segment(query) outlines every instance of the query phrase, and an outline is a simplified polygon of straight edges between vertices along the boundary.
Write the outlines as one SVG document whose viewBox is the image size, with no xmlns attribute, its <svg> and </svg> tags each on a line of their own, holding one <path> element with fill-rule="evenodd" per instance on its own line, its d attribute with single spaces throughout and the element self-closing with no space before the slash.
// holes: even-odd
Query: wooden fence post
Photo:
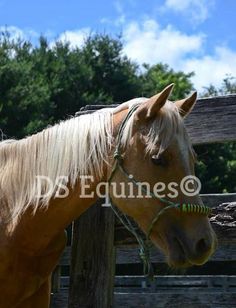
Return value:
<svg viewBox="0 0 236 308">
<path fill-rule="evenodd" d="M 69 308 L 108 308 L 112 307 L 113 299 L 113 289 L 115 269 L 114 227 L 114 215 L 111 209 L 101 206 L 102 200 L 100 200 L 81 216 L 74 224 L 73 231 L 72 254 L 70 279 L 69 302 Z"/>
</svg>

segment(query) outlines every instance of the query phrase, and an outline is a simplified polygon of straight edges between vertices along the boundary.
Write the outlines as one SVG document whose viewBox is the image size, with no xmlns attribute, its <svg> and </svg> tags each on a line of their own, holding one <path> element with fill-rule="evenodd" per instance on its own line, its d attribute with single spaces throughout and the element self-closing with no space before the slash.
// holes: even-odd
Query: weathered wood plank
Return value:
<svg viewBox="0 0 236 308">
<path fill-rule="evenodd" d="M 236 140 L 236 95 L 229 95 L 216 97 L 211 98 L 199 99 L 194 109 L 186 119 L 186 125 L 193 144 L 197 144 L 219 142 L 231 141 Z"/>
<path fill-rule="evenodd" d="M 116 264 L 127 264 L 140 263 L 139 252 L 139 248 L 132 246 L 118 246 L 116 249 Z M 210 259 L 212 261 L 232 261 L 236 260 L 236 245 L 229 243 L 223 243 L 218 245 L 216 252 L 214 254 Z M 151 248 L 151 262 L 156 263 L 165 262 L 165 256 L 161 252 L 161 251 L 156 248 Z M 66 266 L 70 265 L 70 260 L 71 248 L 69 245 L 65 250 L 61 258 L 60 262 L 60 266 Z"/>
<path fill-rule="evenodd" d="M 209 98 L 199 99 L 193 110 L 189 116 L 185 119 L 186 126 L 193 144 L 198 144 L 220 142 L 232 141 L 236 140 L 236 95 L 229 95 L 223 96 Z M 114 107 L 118 104 L 109 106 L 107 105 L 92 105 L 84 107 L 81 112 L 76 113 L 79 114 L 90 113 L 101 108 Z"/>
<path fill-rule="evenodd" d="M 125 308 L 123 307 L 134 308 L 140 307 L 149 308 L 158 308 L 162 307 L 175 308 L 191 307 L 198 308 L 226 308 L 235 307 L 236 297 L 236 292 L 228 292 L 221 288 L 209 288 L 187 287 L 185 285 L 182 287 L 173 289 L 169 287 L 165 289 L 161 288 L 159 291 L 151 292 L 145 292 L 141 287 L 135 292 L 129 293 L 127 287 L 125 292 L 114 292 L 114 308 Z M 68 299 L 68 289 L 62 289 L 60 293 L 57 293 L 52 296 L 51 308 L 66 308 Z"/>
<path fill-rule="evenodd" d="M 236 202 L 231 202 L 233 203 L 224 203 L 220 205 L 217 207 L 213 208 L 213 214 L 210 220 L 214 230 L 215 230 L 219 243 L 224 242 L 222 241 L 227 242 L 232 244 L 236 244 Z"/>
<path fill-rule="evenodd" d="M 116 264 L 128 264 L 141 263 L 141 261 L 139 255 L 139 248 L 137 247 L 117 247 L 116 252 Z M 210 261 L 236 261 L 236 245 L 233 245 L 229 243 L 219 245 L 216 251 L 212 257 L 211 256 Z M 152 248 L 151 251 L 151 262 L 154 263 L 165 262 L 165 257 L 161 252 L 161 251 L 156 248 Z"/>
<path fill-rule="evenodd" d="M 171 290 L 176 292 L 175 288 L 194 287 L 203 288 L 207 288 L 213 290 L 223 288 L 225 291 L 236 292 L 236 275 L 190 275 L 178 275 L 168 275 L 164 276 L 162 275 L 154 277 L 154 281 L 149 281 L 143 276 L 129 276 L 115 276 L 115 292 L 117 292 L 118 288 L 130 288 L 131 291 L 133 287 L 134 288 L 141 288 L 140 292 L 143 291 L 147 292 L 147 291 L 151 292 L 155 289 L 157 291 L 162 290 L 160 289 L 166 290 L 166 288 L 172 288 Z M 69 276 L 65 276 L 61 278 L 61 282 L 62 288 L 68 288 L 69 284 Z"/>
<path fill-rule="evenodd" d="M 72 252 L 70 288 L 69 307 L 72 308 L 84 307 L 107 308 L 112 306 L 113 296 L 113 284 L 115 264 L 114 251 L 114 216 L 112 211 L 108 208 L 100 207 L 101 201 L 99 201 L 96 205 L 91 208 L 78 219 L 74 224 L 73 239 Z"/>
<path fill-rule="evenodd" d="M 191 307 L 198 308 L 226 308 L 235 307 L 236 297 L 236 293 L 226 293 L 222 292 L 212 293 L 204 292 L 200 293 L 190 289 L 187 293 L 186 290 L 182 294 L 178 294 L 169 293 L 161 291 L 160 293 L 131 293 L 133 294 L 125 293 L 115 293 L 114 300 L 114 308 L 121 308 L 125 307 L 134 308 L 140 307 L 149 308 L 158 308 L 162 307 L 175 308 Z"/>
<path fill-rule="evenodd" d="M 164 276 L 155 276 L 154 281 L 146 282 L 146 279 L 144 276 L 116 276 L 115 281 L 115 287 L 129 287 L 130 289 L 133 287 L 139 287 L 145 290 L 147 289 L 151 290 L 155 287 L 157 291 L 161 288 L 165 289 L 168 287 L 172 288 L 179 287 L 183 288 L 186 287 L 213 288 L 223 288 L 226 290 L 232 289 L 232 290 L 236 291 L 236 275 L 227 276 L 229 275 L 184 275 L 186 276 L 180 275 L 179 276 L 173 275 Z M 145 282 L 147 283 L 143 284 L 144 280 Z"/>
<path fill-rule="evenodd" d="M 236 202 L 236 193 L 224 193 L 220 194 L 201 194 L 201 197 L 204 204 L 210 207 L 215 207 L 223 203 L 225 203 Z"/>
</svg>

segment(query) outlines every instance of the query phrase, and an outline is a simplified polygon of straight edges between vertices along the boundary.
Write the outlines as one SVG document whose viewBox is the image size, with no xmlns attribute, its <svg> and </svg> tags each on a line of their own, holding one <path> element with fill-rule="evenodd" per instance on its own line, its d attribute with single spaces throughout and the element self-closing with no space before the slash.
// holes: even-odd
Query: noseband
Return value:
<svg viewBox="0 0 236 308">
<path fill-rule="evenodd" d="M 140 256 L 144 264 L 144 273 L 152 276 L 151 269 L 151 264 L 149 258 L 149 249 L 147 243 L 149 239 L 154 227 L 160 218 L 167 210 L 171 209 L 175 209 L 185 214 L 192 213 L 196 213 L 207 216 L 211 213 L 211 208 L 203 205 L 187 204 L 183 203 L 175 203 L 169 200 L 160 197 L 156 195 L 152 192 L 148 191 L 142 186 L 141 187 L 142 191 L 153 198 L 158 200 L 165 205 L 157 214 L 152 220 L 148 229 L 147 234 L 147 239 L 145 242 L 140 235 L 133 226 L 132 222 L 129 217 L 125 214 L 121 213 L 119 209 L 115 205 L 111 203 L 111 207 L 115 214 L 124 225 L 136 238 L 140 246 Z M 133 114 L 137 109 L 140 105 L 133 105 L 130 109 L 121 124 L 118 131 L 115 150 L 113 155 L 114 161 L 111 173 L 108 180 L 108 184 L 110 185 L 115 172 L 119 170 L 125 177 L 130 182 L 131 182 L 138 187 L 140 187 L 140 182 L 135 179 L 124 169 L 123 164 L 123 158 L 120 151 L 121 143 L 122 136 L 126 125 L 129 120 Z M 111 197 L 109 192 L 109 198 L 111 202 L 111 198 Z"/>
</svg>

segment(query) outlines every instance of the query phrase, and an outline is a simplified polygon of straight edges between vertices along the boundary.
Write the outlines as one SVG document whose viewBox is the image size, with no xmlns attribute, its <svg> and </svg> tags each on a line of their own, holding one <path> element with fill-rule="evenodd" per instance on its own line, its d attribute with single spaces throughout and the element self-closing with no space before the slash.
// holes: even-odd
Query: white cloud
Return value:
<svg viewBox="0 0 236 308">
<path fill-rule="evenodd" d="M 202 34 L 190 35 L 184 34 L 170 26 L 162 28 L 153 20 L 146 20 L 141 25 L 136 22 L 129 23 L 124 30 L 124 39 L 125 43 L 124 48 L 124 52 L 129 55 L 130 58 L 140 63 L 145 63 L 154 64 L 158 62 L 163 62 L 167 63 L 171 66 L 176 66 L 176 63 L 183 60 L 188 54 L 196 53 L 200 52 L 204 37 Z"/>
<path fill-rule="evenodd" d="M 66 31 L 59 36 L 57 40 L 64 42 L 69 42 L 71 47 L 73 48 L 77 47 L 81 47 L 84 43 L 85 39 L 91 32 L 92 31 L 88 28 L 81 28 L 83 29 L 79 29 L 71 31 Z"/>
<path fill-rule="evenodd" d="M 215 0 L 166 0 L 165 2 L 164 9 L 170 9 L 177 12 L 177 13 L 181 13 L 188 17 L 194 22 L 192 23 L 200 23 L 204 21 L 209 17 L 210 11 L 210 10 L 214 4 Z"/>
<path fill-rule="evenodd" d="M 187 59 L 181 66 L 184 71 L 195 71 L 195 75 L 192 80 L 194 84 L 197 89 L 201 89 L 204 87 L 209 85 L 210 83 L 216 86 L 220 86 L 222 82 L 223 78 L 224 78 L 228 75 L 236 76 L 236 52 L 226 47 L 221 47 L 219 46 L 215 48 L 213 55 L 206 55 L 202 57 L 198 58 Z"/>
<path fill-rule="evenodd" d="M 181 32 L 170 26 L 162 28 L 153 20 L 147 20 L 142 23 L 133 22 L 127 25 L 124 31 L 124 53 L 133 60 L 141 64 L 145 62 L 152 65 L 161 62 L 166 63 L 176 70 L 181 70 L 187 73 L 194 71 L 195 75 L 192 80 L 197 90 L 202 90 L 203 86 L 207 86 L 211 83 L 217 86 L 219 86 L 226 75 L 229 74 L 236 76 L 236 52 L 226 47 L 216 46 L 212 54 L 207 54 L 205 50 L 205 35 L 200 33 L 191 35 Z"/>
</svg>

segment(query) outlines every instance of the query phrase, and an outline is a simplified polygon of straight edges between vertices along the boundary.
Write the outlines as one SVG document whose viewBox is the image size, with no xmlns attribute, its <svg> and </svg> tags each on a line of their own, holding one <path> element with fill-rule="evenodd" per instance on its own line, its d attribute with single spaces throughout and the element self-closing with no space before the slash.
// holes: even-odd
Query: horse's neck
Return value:
<svg viewBox="0 0 236 308">
<path fill-rule="evenodd" d="M 91 183 L 90 187 L 85 190 L 87 195 L 93 194 L 93 197 L 81 198 L 81 185 L 79 184 L 70 190 L 68 197 L 50 200 L 48 209 L 38 210 L 33 217 L 31 211 L 27 211 L 23 215 L 14 229 L 13 236 L 16 242 L 20 243 L 21 247 L 25 252 L 29 250 L 34 254 L 41 254 L 53 241 L 72 221 L 76 219 L 92 205 L 96 202 L 97 198 L 95 191 L 97 184 L 103 179 L 95 179 L 95 181 Z"/>
</svg>

